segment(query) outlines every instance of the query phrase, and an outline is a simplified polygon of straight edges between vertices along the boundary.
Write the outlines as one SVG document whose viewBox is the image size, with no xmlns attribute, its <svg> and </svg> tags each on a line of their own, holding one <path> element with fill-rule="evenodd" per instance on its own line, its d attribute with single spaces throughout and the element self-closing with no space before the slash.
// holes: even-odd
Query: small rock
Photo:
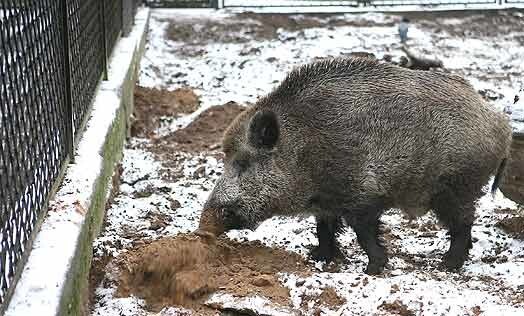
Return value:
<svg viewBox="0 0 524 316">
<path fill-rule="evenodd" d="M 187 76 L 187 74 L 182 72 L 178 72 L 173 75 L 171 76 L 174 78 L 178 78 Z"/>
<path fill-rule="evenodd" d="M 263 287 L 270 286 L 272 283 L 268 276 L 261 276 L 256 278 L 251 281 L 251 284 L 258 287 Z"/>
<path fill-rule="evenodd" d="M 260 53 L 260 49 L 255 47 L 250 47 L 252 48 L 246 48 L 242 49 L 239 53 L 240 56 L 252 55 L 253 54 L 258 54 Z"/>
<path fill-rule="evenodd" d="M 210 151 L 211 150 L 216 150 L 220 148 L 221 147 L 220 143 L 216 143 L 209 146 Z"/>
<path fill-rule="evenodd" d="M 390 293 L 393 294 L 399 291 L 399 286 L 397 284 L 393 284 L 390 289 Z"/>
<path fill-rule="evenodd" d="M 496 261 L 497 259 L 497 257 L 496 256 L 488 255 L 487 256 L 483 256 L 481 259 L 482 262 L 487 263 L 492 263 Z"/>
<path fill-rule="evenodd" d="M 150 227 L 150 229 L 156 231 L 166 227 L 168 225 L 165 222 L 159 219 L 155 219 L 157 220 L 152 221 Z"/>
<path fill-rule="evenodd" d="M 181 207 L 181 203 L 177 200 L 173 199 L 172 201 L 171 199 L 170 206 L 172 210 L 175 210 Z"/>
<path fill-rule="evenodd" d="M 193 173 L 193 177 L 194 179 L 198 179 L 203 177 L 205 176 L 205 172 L 206 170 L 205 166 L 200 166 L 200 167 L 196 169 Z"/>
<path fill-rule="evenodd" d="M 305 280 L 297 280 L 295 284 L 297 287 L 300 287 L 304 285 L 305 284 Z"/>
</svg>

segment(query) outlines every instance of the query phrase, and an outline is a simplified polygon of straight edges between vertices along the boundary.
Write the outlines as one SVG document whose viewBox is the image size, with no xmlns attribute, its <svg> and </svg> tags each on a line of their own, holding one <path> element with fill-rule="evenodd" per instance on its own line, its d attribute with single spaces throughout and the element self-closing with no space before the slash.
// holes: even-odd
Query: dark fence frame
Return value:
<svg viewBox="0 0 524 316">
<path fill-rule="evenodd" d="M 131 31 L 137 8 L 143 1 L 133 0 L 0 0 L 0 316 L 4 313 L 27 259 L 35 236 L 47 210 L 48 203 L 61 182 L 62 176 L 68 163 L 73 160 L 74 150 L 89 117 L 94 97 L 101 80 L 107 78 L 107 61 L 119 37 L 128 35 Z"/>
</svg>

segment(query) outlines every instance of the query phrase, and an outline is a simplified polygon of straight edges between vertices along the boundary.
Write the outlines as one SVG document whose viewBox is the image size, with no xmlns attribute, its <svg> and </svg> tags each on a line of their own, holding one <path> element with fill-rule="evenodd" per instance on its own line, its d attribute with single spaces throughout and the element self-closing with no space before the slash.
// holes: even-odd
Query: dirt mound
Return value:
<svg viewBox="0 0 524 316">
<path fill-rule="evenodd" d="M 196 310 L 201 314 L 210 309 L 202 304 L 210 293 L 219 290 L 238 296 L 260 295 L 286 306 L 290 306 L 289 291 L 281 285 L 276 274 L 280 272 L 292 272 L 306 275 L 310 273 L 310 268 L 301 256 L 283 250 L 265 247 L 259 242 L 240 243 L 226 239 L 202 238 L 189 233 L 172 238 L 164 238 L 130 250 L 117 259 L 121 272 L 120 283 L 118 289 L 119 296 L 126 297 L 133 294 L 146 300 L 149 309 L 157 311 L 166 306 L 178 305 Z"/>
<path fill-rule="evenodd" d="M 168 116 L 176 117 L 180 114 L 186 114 L 194 112 L 198 107 L 200 103 L 199 98 L 191 88 L 181 88 L 171 91 L 163 89 L 149 88 L 136 86 L 134 94 L 134 120 L 131 129 L 131 136 L 147 137 L 151 137 L 154 132 L 159 126 L 161 116 Z"/>
<path fill-rule="evenodd" d="M 168 145 L 177 151 L 183 151 L 193 153 L 197 153 L 219 149 L 220 147 L 223 134 L 233 119 L 246 108 L 234 102 L 225 103 L 227 104 L 212 107 L 202 113 L 191 123 L 185 128 L 178 130 L 171 134 L 155 140 L 155 145 Z"/>
<path fill-rule="evenodd" d="M 220 210 L 214 209 L 204 209 L 201 214 L 199 226 L 198 230 L 201 232 L 206 232 L 217 236 L 221 234 L 225 231 L 224 224 L 223 219 L 222 221 L 223 216 Z"/>
</svg>

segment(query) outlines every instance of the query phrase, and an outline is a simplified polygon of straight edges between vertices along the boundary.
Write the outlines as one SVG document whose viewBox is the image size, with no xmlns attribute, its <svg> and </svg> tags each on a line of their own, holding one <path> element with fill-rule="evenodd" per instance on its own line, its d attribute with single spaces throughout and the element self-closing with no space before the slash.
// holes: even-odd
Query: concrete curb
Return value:
<svg viewBox="0 0 524 316">
<path fill-rule="evenodd" d="M 100 230 L 103 220 L 109 184 L 116 164 L 120 159 L 127 130 L 129 117 L 133 109 L 133 92 L 138 73 L 140 59 L 144 50 L 149 16 L 149 8 L 139 8 L 133 30 L 129 36 L 120 39 L 115 48 L 109 66 L 108 81 L 102 82 L 95 97 L 92 113 L 76 152 L 75 163 L 68 166 L 63 182 L 55 197 L 51 200 L 48 211 L 40 230 L 35 239 L 29 257 L 6 312 L 5 316 L 54 315 L 79 315 L 87 313 L 88 283 L 92 254 L 92 242 Z"/>
</svg>

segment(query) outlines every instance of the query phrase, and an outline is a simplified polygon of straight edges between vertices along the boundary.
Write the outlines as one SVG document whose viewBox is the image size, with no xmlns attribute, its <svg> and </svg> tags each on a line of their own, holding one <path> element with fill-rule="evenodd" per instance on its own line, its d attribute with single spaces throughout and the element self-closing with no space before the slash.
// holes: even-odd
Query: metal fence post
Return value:
<svg viewBox="0 0 524 316">
<path fill-rule="evenodd" d="M 64 101 L 65 127 L 66 131 L 65 140 L 66 150 L 71 162 L 74 160 L 74 145 L 73 116 L 72 92 L 71 85 L 72 87 L 70 48 L 68 10 L 67 0 L 61 0 L 62 22 L 63 34 L 64 76 L 65 83 L 64 88 L 65 96 Z"/>
<path fill-rule="evenodd" d="M 108 80 L 108 75 L 107 58 L 108 60 L 107 43 L 106 39 L 107 37 L 106 32 L 107 32 L 106 28 L 105 17 L 105 6 L 104 1 L 106 0 L 100 0 L 100 7 L 99 5 L 101 24 L 102 30 L 101 35 L 102 33 L 103 53 L 103 80 Z"/>
<path fill-rule="evenodd" d="M 120 28 L 121 32 L 120 33 L 122 37 L 124 34 L 124 0 L 120 0 Z"/>
</svg>

